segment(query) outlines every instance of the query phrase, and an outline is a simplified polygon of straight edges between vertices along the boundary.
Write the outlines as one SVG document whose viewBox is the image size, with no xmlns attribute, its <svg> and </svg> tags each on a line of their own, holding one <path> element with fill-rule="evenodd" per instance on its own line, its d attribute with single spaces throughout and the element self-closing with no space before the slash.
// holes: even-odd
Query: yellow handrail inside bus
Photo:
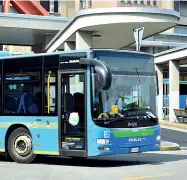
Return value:
<svg viewBox="0 0 187 180">
<path fill-rule="evenodd" d="M 50 81 L 51 75 L 51 71 L 49 71 L 48 74 L 48 84 L 47 82 L 48 86 L 47 84 L 48 92 L 48 97 L 47 95 L 48 99 L 47 97 L 48 103 L 48 115 L 50 112 Z"/>
</svg>

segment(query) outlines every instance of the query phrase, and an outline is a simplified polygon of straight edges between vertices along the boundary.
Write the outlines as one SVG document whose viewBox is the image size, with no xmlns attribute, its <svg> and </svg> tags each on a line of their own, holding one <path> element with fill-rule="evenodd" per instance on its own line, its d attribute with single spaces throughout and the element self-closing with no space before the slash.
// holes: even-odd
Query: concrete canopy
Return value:
<svg viewBox="0 0 187 180">
<path fill-rule="evenodd" d="M 133 29 L 140 27 L 145 27 L 143 38 L 144 39 L 169 29 L 175 26 L 178 22 L 180 18 L 179 13 L 171 10 L 155 8 L 104 8 L 102 9 L 97 9 L 85 10 L 79 11 L 66 27 L 66 28 L 60 31 L 50 42 L 45 49 L 45 52 L 53 52 L 62 45 L 66 41 L 75 41 L 76 37 L 75 38 L 75 33 L 80 30 L 85 31 L 90 31 L 96 33 L 100 35 L 100 37 L 92 37 L 92 48 L 112 48 L 119 49 L 126 46 L 133 44 L 135 42 L 133 34 Z"/>
<path fill-rule="evenodd" d="M 187 45 L 175 48 L 153 55 L 155 56 L 155 64 L 163 64 L 168 63 L 168 62 L 173 60 L 180 61 L 180 64 L 187 64 L 187 46 L 185 46 Z"/>
<path fill-rule="evenodd" d="M 0 44 L 15 45 L 33 45 L 37 44 L 44 43 L 46 34 L 50 34 L 53 37 L 61 30 L 65 28 L 69 21 L 68 19 L 51 16 L 44 16 L 32 15 L 18 14 L 4 13 L 0 13 L 0 32 L 1 36 L 0 40 Z"/>
</svg>

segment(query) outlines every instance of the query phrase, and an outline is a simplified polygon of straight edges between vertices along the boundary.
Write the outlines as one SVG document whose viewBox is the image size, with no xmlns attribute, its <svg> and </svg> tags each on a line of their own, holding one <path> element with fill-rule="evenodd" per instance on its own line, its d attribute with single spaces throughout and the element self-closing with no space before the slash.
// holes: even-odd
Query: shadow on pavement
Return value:
<svg viewBox="0 0 187 180">
<path fill-rule="evenodd" d="M 179 154 L 164 154 L 148 153 L 145 153 L 141 154 L 137 154 L 121 155 L 109 156 L 85 159 L 77 158 L 73 159 L 69 158 L 51 157 L 41 157 L 37 159 L 38 160 L 32 164 L 53 165 L 68 166 L 89 167 L 110 168 L 112 167 L 133 166 L 148 164 L 153 165 L 159 165 L 166 162 L 171 162 L 183 160 L 187 159 L 187 155 Z M 6 160 L 4 156 L 0 156 L 0 162 L 11 162 L 8 160 Z"/>
<path fill-rule="evenodd" d="M 117 160 L 119 161 L 110 160 L 92 159 L 79 159 L 61 158 L 53 158 L 49 157 L 51 158 L 47 158 L 41 163 L 44 163 L 48 165 L 56 165 L 71 166 L 88 167 L 96 167 L 103 168 L 118 167 L 127 166 L 140 165 L 144 162 L 133 161 L 135 162 L 127 161 L 123 161 Z M 42 162 L 38 162 L 39 164 Z"/>
</svg>

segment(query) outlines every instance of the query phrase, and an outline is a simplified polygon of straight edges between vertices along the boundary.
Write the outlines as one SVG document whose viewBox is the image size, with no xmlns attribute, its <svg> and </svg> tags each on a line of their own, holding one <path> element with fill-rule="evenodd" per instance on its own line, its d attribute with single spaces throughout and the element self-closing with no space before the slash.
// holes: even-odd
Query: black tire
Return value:
<svg viewBox="0 0 187 180">
<path fill-rule="evenodd" d="M 15 162 L 20 163 L 30 163 L 34 161 L 36 157 L 37 156 L 33 153 L 32 144 L 32 139 L 29 131 L 26 129 L 22 127 L 15 129 L 10 135 L 8 139 L 8 152 L 10 156 Z M 16 144 L 18 145 L 20 146 L 16 146 Z M 26 152 L 23 150 L 27 150 Z M 21 152 L 18 152 L 19 151 Z"/>
</svg>

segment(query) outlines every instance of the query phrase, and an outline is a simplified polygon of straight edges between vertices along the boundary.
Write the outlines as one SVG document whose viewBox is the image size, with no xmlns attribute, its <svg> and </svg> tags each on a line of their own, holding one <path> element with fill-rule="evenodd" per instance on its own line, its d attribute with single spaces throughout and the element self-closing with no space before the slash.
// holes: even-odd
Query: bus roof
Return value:
<svg viewBox="0 0 187 180">
<path fill-rule="evenodd" d="M 143 52 L 139 52 L 130 50 L 124 50 L 108 49 L 84 49 L 86 50 L 82 49 L 84 50 L 74 50 L 66 51 L 62 51 L 47 53 L 39 53 L 35 54 L 35 53 L 26 54 L 26 53 L 22 55 L 15 55 L 13 56 L 9 55 L 9 52 L 3 54 L 3 55 L 2 57 L 0 52 L 0 60 L 12 59 L 29 58 L 35 57 L 50 56 L 60 55 L 64 54 L 75 53 L 79 53 L 83 52 L 88 53 L 92 51 L 104 51 L 108 52 L 106 51 L 115 52 L 123 52 L 136 54 L 143 55 L 154 56 L 151 54 Z"/>
<path fill-rule="evenodd" d="M 68 53 L 83 52 L 89 52 L 89 50 L 73 50 L 69 51 L 64 51 L 66 52 L 62 51 L 55 52 L 49 53 L 38 53 L 34 54 L 36 53 L 31 54 L 33 53 L 22 55 L 6 56 L 0 56 L 0 60 L 10 59 L 14 59 L 27 58 L 38 57 L 47 56 L 51 56 L 64 54 Z"/>
<path fill-rule="evenodd" d="M 96 51 L 104 51 L 108 52 L 106 51 L 119 52 L 123 52 L 135 54 L 143 55 L 154 56 L 154 55 L 149 53 L 137 51 L 132 50 L 128 50 L 118 49 L 120 50 L 116 49 L 91 49 L 89 50 Z"/>
</svg>

